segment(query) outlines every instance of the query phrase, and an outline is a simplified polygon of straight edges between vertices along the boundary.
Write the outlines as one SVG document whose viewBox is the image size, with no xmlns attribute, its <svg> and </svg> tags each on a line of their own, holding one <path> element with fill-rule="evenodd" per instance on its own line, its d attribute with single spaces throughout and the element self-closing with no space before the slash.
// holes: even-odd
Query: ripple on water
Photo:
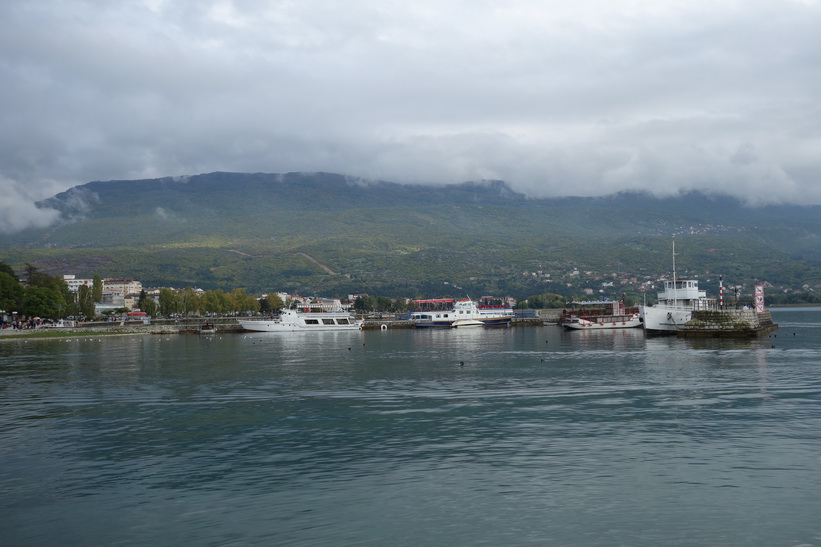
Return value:
<svg viewBox="0 0 821 547">
<path fill-rule="evenodd" d="M 756 544 L 813 543 L 817 537 L 817 508 L 821 502 L 821 410 L 821 383 L 817 380 L 818 344 L 804 331 L 781 347 L 645 339 L 641 337 L 571 337 L 555 329 L 513 329 L 485 337 L 397 332 L 322 340 L 322 345 L 269 337 L 252 344 L 238 336 L 205 344 L 194 336 L 159 342 L 150 338 L 79 346 L 44 344 L 32 353 L 0 353 L 0 432 L 0 487 L 6 494 L 0 536 L 8 544 L 322 544 L 429 544 L 440 545 L 548 543 L 606 545 L 710 544 L 725 541 Z"/>
</svg>

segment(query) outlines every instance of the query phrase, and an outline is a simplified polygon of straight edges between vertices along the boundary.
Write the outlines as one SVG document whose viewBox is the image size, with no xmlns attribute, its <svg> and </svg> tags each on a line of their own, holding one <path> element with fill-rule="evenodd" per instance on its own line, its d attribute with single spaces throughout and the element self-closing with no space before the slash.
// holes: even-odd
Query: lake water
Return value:
<svg viewBox="0 0 821 547">
<path fill-rule="evenodd" d="M 556 327 L 450 331 L 371 331 L 347 333 L 223 335 L 210 339 L 194 336 L 137 336 L 0 342 L 0 545 L 375 545 L 821 545 L 821 308 L 772 310 L 780 329 L 770 337 L 751 341 L 648 338 L 640 331 L 566 332 Z"/>
</svg>

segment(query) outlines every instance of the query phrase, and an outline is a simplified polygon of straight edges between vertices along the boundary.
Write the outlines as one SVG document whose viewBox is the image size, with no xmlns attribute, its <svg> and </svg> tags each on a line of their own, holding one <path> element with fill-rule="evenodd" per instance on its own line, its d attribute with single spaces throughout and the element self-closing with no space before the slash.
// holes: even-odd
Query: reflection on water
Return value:
<svg viewBox="0 0 821 547">
<path fill-rule="evenodd" d="M 816 520 L 821 493 L 821 383 L 816 372 L 821 348 L 818 317 L 810 313 L 777 312 L 777 322 L 792 326 L 768 340 L 645 338 L 641 330 L 565 331 L 556 327 L 301 333 L 87 339 L 0 343 L 0 490 L 0 545 L 173 544 L 418 544 L 449 545 L 547 543 L 598 545 L 716 544 L 815 544 L 821 536 Z"/>
<path fill-rule="evenodd" d="M 644 349 L 646 341 L 644 331 L 638 327 L 629 329 L 603 330 L 571 330 L 567 329 L 561 330 L 563 344 L 570 349 L 574 350 L 583 349 L 601 349 L 605 348 L 626 351 Z"/>
</svg>

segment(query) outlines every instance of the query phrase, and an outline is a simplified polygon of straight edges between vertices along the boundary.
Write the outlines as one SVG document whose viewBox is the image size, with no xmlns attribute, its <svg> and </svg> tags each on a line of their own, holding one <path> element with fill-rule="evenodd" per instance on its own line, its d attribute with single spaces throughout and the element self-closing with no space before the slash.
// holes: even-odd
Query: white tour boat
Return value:
<svg viewBox="0 0 821 547">
<path fill-rule="evenodd" d="M 563 311 L 559 318 L 559 324 L 565 328 L 581 330 L 610 329 L 635 328 L 642 326 L 638 307 L 626 307 L 622 301 L 582 301 L 570 303 L 570 310 Z"/>
<path fill-rule="evenodd" d="M 412 312 L 411 319 L 415 327 L 420 328 L 440 327 L 449 328 L 461 325 L 456 323 L 460 321 L 470 320 L 479 322 L 483 326 L 509 326 L 513 316 L 512 310 L 503 308 L 480 308 L 469 298 L 453 302 L 449 299 L 424 301 L 416 301 L 417 304 L 424 303 L 453 304 L 449 308 Z M 478 325 L 471 323 L 474 327 Z"/>
<path fill-rule="evenodd" d="M 698 281 L 693 279 L 678 279 L 676 275 L 675 256 L 675 246 L 673 241 L 673 280 L 664 280 L 664 290 L 658 293 L 658 303 L 651 306 L 644 305 L 640 307 L 640 316 L 646 333 L 653 334 L 675 334 L 681 326 L 691 320 L 693 310 L 711 310 L 716 309 L 716 302 L 714 298 L 708 298 L 705 291 L 699 289 Z"/>
<path fill-rule="evenodd" d="M 278 316 L 266 318 L 259 318 L 237 319 L 244 330 L 258 332 L 334 331 L 360 330 L 364 321 L 353 317 L 345 310 L 318 311 L 305 311 L 294 309 L 283 309 Z"/>
</svg>

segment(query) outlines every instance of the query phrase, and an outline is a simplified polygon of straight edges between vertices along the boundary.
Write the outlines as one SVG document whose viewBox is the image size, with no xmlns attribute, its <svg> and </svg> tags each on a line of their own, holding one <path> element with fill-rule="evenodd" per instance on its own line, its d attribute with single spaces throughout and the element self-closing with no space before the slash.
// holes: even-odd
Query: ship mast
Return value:
<svg viewBox="0 0 821 547">
<path fill-rule="evenodd" d="M 677 284 L 676 265 L 675 256 L 676 258 L 675 247 L 675 239 L 673 236 L 672 247 L 673 273 L 673 297 L 674 306 L 678 307 L 677 294 Z"/>
</svg>

